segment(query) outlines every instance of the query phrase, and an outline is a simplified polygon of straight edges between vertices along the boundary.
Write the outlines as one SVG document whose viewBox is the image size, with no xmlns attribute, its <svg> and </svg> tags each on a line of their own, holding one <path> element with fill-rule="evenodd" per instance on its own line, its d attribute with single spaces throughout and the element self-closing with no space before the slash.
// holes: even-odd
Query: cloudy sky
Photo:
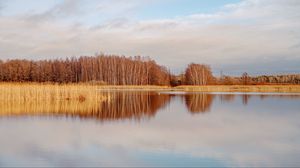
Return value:
<svg viewBox="0 0 300 168">
<path fill-rule="evenodd" d="M 55 0 L 0 0 L 0 56 L 1 60 L 12 59 L 40 59 L 61 58 L 73 56 L 94 55 L 101 52 L 109 54 L 116 54 L 130 56 L 138 55 L 151 57 L 161 64 L 165 65 L 175 72 L 180 72 L 191 62 L 210 64 L 215 74 L 219 74 L 221 70 L 226 74 L 238 75 L 245 71 L 251 74 L 274 73 L 300 73 L 300 0 L 211 0 L 207 1 L 193 0 Z"/>
</svg>

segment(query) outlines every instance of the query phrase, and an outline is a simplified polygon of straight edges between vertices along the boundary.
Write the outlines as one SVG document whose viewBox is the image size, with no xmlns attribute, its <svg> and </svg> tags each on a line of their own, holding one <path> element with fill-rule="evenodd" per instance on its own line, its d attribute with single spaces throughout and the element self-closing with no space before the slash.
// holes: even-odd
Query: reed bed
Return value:
<svg viewBox="0 0 300 168">
<path fill-rule="evenodd" d="M 0 83 L 0 117 L 13 116 L 61 116 L 85 118 L 91 118 L 99 120 L 138 119 L 139 120 L 146 117 L 149 118 L 154 116 L 157 110 L 167 104 L 170 99 L 169 95 L 164 95 L 160 96 L 158 93 L 146 92 L 111 92 L 101 91 L 101 86 L 85 84 L 63 84 L 65 85 L 51 84 L 23 83 Z M 110 86 L 105 88 L 112 90 L 119 87 Z M 135 86 L 131 86 L 128 90 L 135 88 Z"/>
<path fill-rule="evenodd" d="M 96 110 L 103 101 L 109 101 L 110 98 L 108 94 L 103 94 L 97 91 L 97 87 L 89 85 L 69 85 L 41 84 L 36 84 L 22 83 L 18 84 L 14 83 L 0 83 L 0 115 L 8 115 L 31 114 L 51 114 L 53 115 L 63 113 L 74 114 L 87 111 L 92 112 Z"/>
</svg>

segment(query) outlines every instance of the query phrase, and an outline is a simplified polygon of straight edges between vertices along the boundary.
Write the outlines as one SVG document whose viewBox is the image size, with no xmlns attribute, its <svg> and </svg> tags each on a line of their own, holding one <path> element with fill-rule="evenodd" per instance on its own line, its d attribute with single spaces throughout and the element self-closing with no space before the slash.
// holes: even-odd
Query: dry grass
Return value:
<svg viewBox="0 0 300 168">
<path fill-rule="evenodd" d="M 0 83 L 0 117 L 13 116 L 71 116 L 83 118 L 92 118 L 102 120 L 112 120 L 128 118 L 129 119 L 140 119 L 144 117 L 149 117 L 154 116 L 157 110 L 168 102 L 170 97 L 167 95 L 152 94 L 152 92 L 107 92 L 105 91 L 101 92 L 101 89 L 139 89 L 144 90 L 158 88 L 157 86 L 152 87 L 138 86 L 123 87 L 113 86 L 100 86 L 84 84 L 68 84 L 64 85 L 48 84 L 26 83 Z"/>
<path fill-rule="evenodd" d="M 179 86 L 175 88 L 181 91 L 187 91 L 192 92 L 196 91 L 203 92 L 269 92 L 288 93 L 299 93 L 300 91 L 300 85 L 209 85 L 205 86 Z"/>
<path fill-rule="evenodd" d="M 43 84 L 32 84 L 25 83 L 21 84 L 11 83 L 0 83 L 0 115 L 11 115 L 30 114 L 34 113 L 45 114 L 56 114 L 63 113 L 72 114 L 79 113 L 85 111 L 94 111 L 99 106 L 99 102 L 105 101 L 109 101 L 109 96 L 97 92 L 97 86 L 75 85 L 65 85 Z"/>
</svg>

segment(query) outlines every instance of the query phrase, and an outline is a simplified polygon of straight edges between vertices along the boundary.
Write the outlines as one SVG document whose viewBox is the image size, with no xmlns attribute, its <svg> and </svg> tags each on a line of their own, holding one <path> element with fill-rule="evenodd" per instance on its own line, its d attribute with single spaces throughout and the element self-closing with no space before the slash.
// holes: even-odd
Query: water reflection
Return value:
<svg viewBox="0 0 300 168">
<path fill-rule="evenodd" d="M 69 115 L 80 116 L 85 120 L 61 119 L 54 117 L 2 117 L 10 115 L 9 111 L 18 116 L 17 112 L 26 115 L 19 106 L 19 110 L 14 109 L 13 104 L 2 104 L 0 109 L 1 113 L 0 121 L 0 166 L 30 167 L 34 166 L 45 167 L 75 167 L 101 166 L 108 167 L 116 166 L 129 167 L 173 167 L 177 166 L 184 167 L 240 167 L 299 167 L 300 146 L 299 121 L 300 97 L 288 95 L 224 94 L 206 94 L 202 93 L 186 94 L 165 94 L 154 92 L 114 92 L 110 93 L 101 93 L 103 98 L 94 104 L 88 100 L 77 102 L 78 106 L 90 103 L 90 107 L 81 109 L 77 106 L 72 114 L 71 105 L 61 105 L 67 106 L 63 108 L 56 104 L 57 111 L 66 109 L 56 115 L 62 116 Z M 40 110 L 47 110 L 48 102 L 43 105 L 36 105 L 32 101 L 30 106 L 20 103 L 24 111 L 29 111 L 29 116 L 44 115 Z M 151 118 L 150 120 L 141 120 L 137 122 L 123 119 L 134 119 Z M 97 122 L 99 120 L 114 120 L 114 122 Z M 47 113 L 56 112 L 56 109 L 48 109 Z M 89 120 L 84 118 L 94 118 L 98 120 Z"/>
<path fill-rule="evenodd" d="M 185 95 L 185 102 L 186 106 L 189 111 L 189 112 L 194 113 L 200 113 L 207 112 L 209 111 L 214 99 L 215 95 L 211 94 L 201 93 L 197 93 L 199 94 L 189 94 Z"/>
<path fill-rule="evenodd" d="M 170 95 L 160 95 L 156 93 L 150 92 L 114 92 L 109 94 L 110 98 L 111 97 L 110 101 L 105 101 L 100 103 L 101 105 L 99 109 L 91 115 L 90 114 L 82 115 L 81 113 L 80 117 L 91 118 L 97 118 L 101 120 L 105 120 L 126 119 L 134 119 L 149 118 L 155 116 L 158 109 L 162 108 L 168 104 L 170 100 Z"/>
<path fill-rule="evenodd" d="M 66 99 L 62 100 L 40 101 L 25 101 L 22 99 L 16 99 L 13 101 L 0 101 L 0 116 L 60 116 L 86 118 L 91 118 L 99 120 L 108 120 L 129 119 L 133 119 L 138 120 L 142 118 L 149 118 L 154 117 L 158 109 L 162 108 L 169 103 L 171 96 L 166 94 L 160 95 L 154 92 L 109 92 L 105 93 L 101 93 L 101 99 L 77 100 L 70 100 Z"/>
<path fill-rule="evenodd" d="M 233 94 L 220 94 L 219 97 L 222 103 L 223 102 L 233 102 L 235 97 L 235 95 Z"/>
<path fill-rule="evenodd" d="M 252 95 L 245 94 L 243 95 L 242 96 L 242 101 L 244 105 L 247 105 L 249 100 L 251 96 Z"/>
<path fill-rule="evenodd" d="M 77 117 L 84 119 L 92 118 L 103 121 L 110 120 L 132 119 L 137 120 L 151 118 L 155 116 L 158 110 L 162 109 L 171 102 L 172 97 L 180 97 L 185 101 L 185 106 L 189 112 L 193 114 L 209 112 L 217 96 L 221 102 L 228 103 L 233 103 L 237 97 L 241 101 L 243 105 L 247 106 L 252 96 L 258 97 L 262 100 L 274 97 L 288 99 L 299 99 L 300 95 L 254 95 L 245 93 L 239 94 L 234 94 L 230 93 L 226 94 L 201 93 L 171 94 L 161 94 L 157 92 L 103 92 L 101 93 L 96 93 L 98 98 L 69 100 L 70 99 L 52 99 L 48 101 L 40 100 L 31 100 L 17 99 L 4 101 L 0 101 L 0 117 L 9 116 L 54 116 Z"/>
</svg>

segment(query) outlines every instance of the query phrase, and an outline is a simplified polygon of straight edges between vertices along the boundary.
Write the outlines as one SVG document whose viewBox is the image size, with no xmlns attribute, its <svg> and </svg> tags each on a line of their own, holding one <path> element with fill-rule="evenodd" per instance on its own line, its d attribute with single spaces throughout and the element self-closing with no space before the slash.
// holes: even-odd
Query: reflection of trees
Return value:
<svg viewBox="0 0 300 168">
<path fill-rule="evenodd" d="M 300 95 L 298 94 L 293 95 L 279 94 L 281 93 L 275 94 L 265 94 L 263 93 L 259 95 L 252 95 L 248 93 L 244 93 L 244 94 L 238 96 L 238 98 L 242 100 L 242 102 L 244 105 L 248 105 L 249 101 L 251 97 L 258 97 L 262 100 L 272 98 L 293 99 L 299 99 L 300 97 Z M 217 95 L 219 96 L 221 101 L 227 102 L 231 102 L 235 100 L 234 99 L 236 95 L 232 94 L 220 94 L 222 95 Z"/>
<path fill-rule="evenodd" d="M 52 100 L 46 101 L 42 98 L 40 102 L 37 98 L 33 101 L 25 101 L 22 99 L 16 99 L 13 101 L 0 101 L 0 116 L 64 116 L 68 117 L 91 118 L 95 118 L 99 120 L 131 119 L 140 119 L 144 117 L 150 117 L 154 116 L 158 109 L 166 105 L 170 100 L 170 96 L 165 94 L 166 95 L 159 95 L 155 93 L 145 92 L 111 92 L 106 93 L 101 93 L 101 99 L 80 99 L 72 100 L 74 99 Z"/>
<path fill-rule="evenodd" d="M 189 94 L 185 95 L 185 102 L 188 110 L 192 113 L 205 112 L 209 111 L 213 101 L 215 95 L 211 94 L 199 93 L 201 94 Z"/>
<path fill-rule="evenodd" d="M 281 95 L 280 94 L 278 95 L 269 95 L 261 94 L 263 95 L 259 95 L 260 99 L 262 100 L 268 98 L 273 98 L 271 97 L 275 98 L 274 97 L 278 98 L 291 99 L 299 99 L 300 97 L 300 95 L 299 94 L 291 95 L 283 95 L 285 94 Z"/>
<path fill-rule="evenodd" d="M 157 93 L 141 92 L 113 92 L 115 93 L 110 93 L 111 99 L 110 101 L 105 101 L 101 103 L 102 107 L 94 115 L 94 117 L 102 120 L 121 119 L 129 118 L 140 119 L 144 117 L 152 117 L 156 114 L 157 110 L 161 108 L 167 104 L 170 100 L 170 95 L 158 95 Z M 88 117 L 90 116 L 85 116 Z"/>
<path fill-rule="evenodd" d="M 153 117 L 160 108 L 162 108 L 169 103 L 173 95 L 169 94 L 160 94 L 153 92 L 94 92 L 96 91 L 89 92 L 85 90 L 60 90 L 54 89 L 55 92 L 44 90 L 41 92 L 18 91 L 10 89 L 11 90 L 2 90 L 0 93 L 0 117 L 5 116 L 57 116 L 87 118 L 94 118 L 98 120 L 136 119 L 136 120 Z M 182 96 L 189 112 L 194 113 L 205 112 L 209 111 L 215 96 L 214 94 L 198 93 L 200 94 L 188 94 Z M 246 106 L 249 101 L 250 97 L 260 97 L 261 99 L 270 98 L 299 99 L 300 95 L 261 95 L 255 96 L 247 94 L 237 96 Z M 235 94 L 222 94 L 217 96 L 222 100 L 230 103 L 234 100 Z"/>
<path fill-rule="evenodd" d="M 219 97 L 222 103 L 223 101 L 226 102 L 233 102 L 235 97 L 235 95 L 233 94 L 220 94 Z"/>
<path fill-rule="evenodd" d="M 247 105 L 249 100 L 251 96 L 252 95 L 247 94 L 243 94 L 242 97 L 242 101 L 244 105 Z"/>
</svg>

